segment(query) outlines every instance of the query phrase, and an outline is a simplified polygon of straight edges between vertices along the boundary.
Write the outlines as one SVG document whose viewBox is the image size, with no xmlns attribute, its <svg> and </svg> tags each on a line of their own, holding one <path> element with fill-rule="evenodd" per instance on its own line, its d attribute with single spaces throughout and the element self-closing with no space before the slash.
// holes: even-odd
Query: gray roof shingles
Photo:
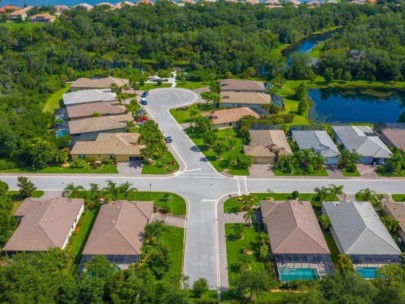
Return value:
<svg viewBox="0 0 405 304">
<path fill-rule="evenodd" d="M 311 150 L 320 154 L 326 158 L 331 158 L 339 156 L 339 151 L 337 147 L 329 136 L 326 131 L 302 130 L 292 130 L 292 136 L 294 140 L 297 144 L 300 149 L 307 149 Z"/>
</svg>

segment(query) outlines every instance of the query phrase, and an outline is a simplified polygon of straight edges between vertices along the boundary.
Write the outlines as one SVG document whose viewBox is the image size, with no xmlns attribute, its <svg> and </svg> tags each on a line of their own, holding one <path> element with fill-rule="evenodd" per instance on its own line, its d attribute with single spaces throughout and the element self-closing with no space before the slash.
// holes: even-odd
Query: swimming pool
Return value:
<svg viewBox="0 0 405 304">
<path fill-rule="evenodd" d="M 56 133 L 58 138 L 61 137 L 68 135 L 69 135 L 69 132 L 67 130 L 63 129 L 58 129 Z"/>
<path fill-rule="evenodd" d="M 356 269 L 357 273 L 361 275 L 363 278 L 368 279 L 372 279 L 376 278 L 377 274 L 378 267 L 360 267 Z"/>
<path fill-rule="evenodd" d="M 282 281 L 287 282 L 295 280 L 315 280 L 319 279 L 318 271 L 314 268 L 281 268 L 279 269 L 280 279 Z"/>
</svg>

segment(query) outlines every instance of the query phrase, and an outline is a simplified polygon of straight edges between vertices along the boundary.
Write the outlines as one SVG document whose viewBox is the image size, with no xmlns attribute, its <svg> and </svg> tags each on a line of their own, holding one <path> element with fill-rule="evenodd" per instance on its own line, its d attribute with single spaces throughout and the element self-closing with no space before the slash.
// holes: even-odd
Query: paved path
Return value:
<svg viewBox="0 0 405 304">
<path fill-rule="evenodd" d="M 184 217 L 169 215 L 167 215 L 159 213 L 153 213 L 152 216 L 151 221 L 162 221 L 167 225 L 181 228 L 185 228 L 186 226 L 186 220 Z"/>
<path fill-rule="evenodd" d="M 205 277 L 208 281 L 211 288 L 218 288 L 223 285 L 220 273 L 220 262 L 226 260 L 226 253 L 220 253 L 218 244 L 220 231 L 218 217 L 217 202 L 230 194 L 242 194 L 252 192 L 265 192 L 269 189 L 276 192 L 290 193 L 294 190 L 305 193 L 312 192 L 315 187 L 329 186 L 330 184 L 343 185 L 346 193 L 354 193 L 364 188 L 369 188 L 381 193 L 405 193 L 405 180 L 385 179 L 374 180 L 360 179 L 300 178 L 248 179 L 244 177 L 229 178 L 217 173 L 205 157 L 195 146 L 182 129 L 169 114 L 169 109 L 190 104 L 198 100 L 198 96 L 192 91 L 174 88 L 151 90 L 147 109 L 151 116 L 157 120 L 164 134 L 172 136 L 173 142 L 170 146 L 176 151 L 175 156 L 181 164 L 181 170 L 172 176 L 152 176 L 86 175 L 26 174 L 38 188 L 48 191 L 62 191 L 67 184 L 72 183 L 89 188 L 90 183 L 97 183 L 103 188 L 108 180 L 119 183 L 128 181 L 141 191 L 162 191 L 169 191 L 181 195 L 188 203 L 184 265 L 184 274 L 190 277 L 191 283 L 201 277 Z M 23 174 L 0 174 L 0 179 L 8 183 L 11 189 L 17 189 L 17 177 Z"/>
</svg>

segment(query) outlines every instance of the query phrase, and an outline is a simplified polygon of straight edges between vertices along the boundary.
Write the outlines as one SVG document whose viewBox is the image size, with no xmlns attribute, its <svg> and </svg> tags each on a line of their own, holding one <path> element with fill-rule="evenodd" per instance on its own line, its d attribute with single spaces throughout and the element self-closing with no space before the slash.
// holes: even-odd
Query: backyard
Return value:
<svg viewBox="0 0 405 304">
<path fill-rule="evenodd" d="M 45 112 L 49 112 L 53 114 L 54 110 L 60 108 L 60 102 L 63 98 L 63 94 L 68 92 L 70 87 L 71 86 L 67 85 L 66 86 L 59 90 L 55 92 L 49 97 L 44 106 L 43 111 Z"/>
<path fill-rule="evenodd" d="M 195 113 L 198 115 L 204 112 L 207 112 L 213 110 L 213 106 L 211 104 L 203 103 L 197 103 L 199 104 L 194 104 L 189 106 L 180 108 L 172 109 L 170 111 L 171 114 L 177 122 L 181 124 L 190 122 L 190 118 L 194 115 L 192 114 Z"/>
</svg>

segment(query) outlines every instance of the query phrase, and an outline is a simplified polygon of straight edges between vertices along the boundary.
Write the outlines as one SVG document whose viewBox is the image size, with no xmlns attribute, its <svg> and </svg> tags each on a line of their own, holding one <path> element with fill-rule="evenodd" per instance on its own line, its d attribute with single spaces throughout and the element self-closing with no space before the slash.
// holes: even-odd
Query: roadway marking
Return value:
<svg viewBox="0 0 405 304">
<path fill-rule="evenodd" d="M 217 199 L 201 199 L 202 202 L 217 202 Z"/>
<path fill-rule="evenodd" d="M 248 194 L 249 196 L 249 193 L 247 185 L 247 177 L 244 177 L 244 184 L 247 196 Z"/>
<path fill-rule="evenodd" d="M 237 179 L 238 192 L 238 196 L 242 195 L 241 194 L 239 180 L 237 177 L 236 181 Z"/>
<path fill-rule="evenodd" d="M 198 169 L 193 169 L 187 170 L 184 172 L 190 172 L 199 171 L 202 169 L 200 168 L 196 168 Z"/>
</svg>

